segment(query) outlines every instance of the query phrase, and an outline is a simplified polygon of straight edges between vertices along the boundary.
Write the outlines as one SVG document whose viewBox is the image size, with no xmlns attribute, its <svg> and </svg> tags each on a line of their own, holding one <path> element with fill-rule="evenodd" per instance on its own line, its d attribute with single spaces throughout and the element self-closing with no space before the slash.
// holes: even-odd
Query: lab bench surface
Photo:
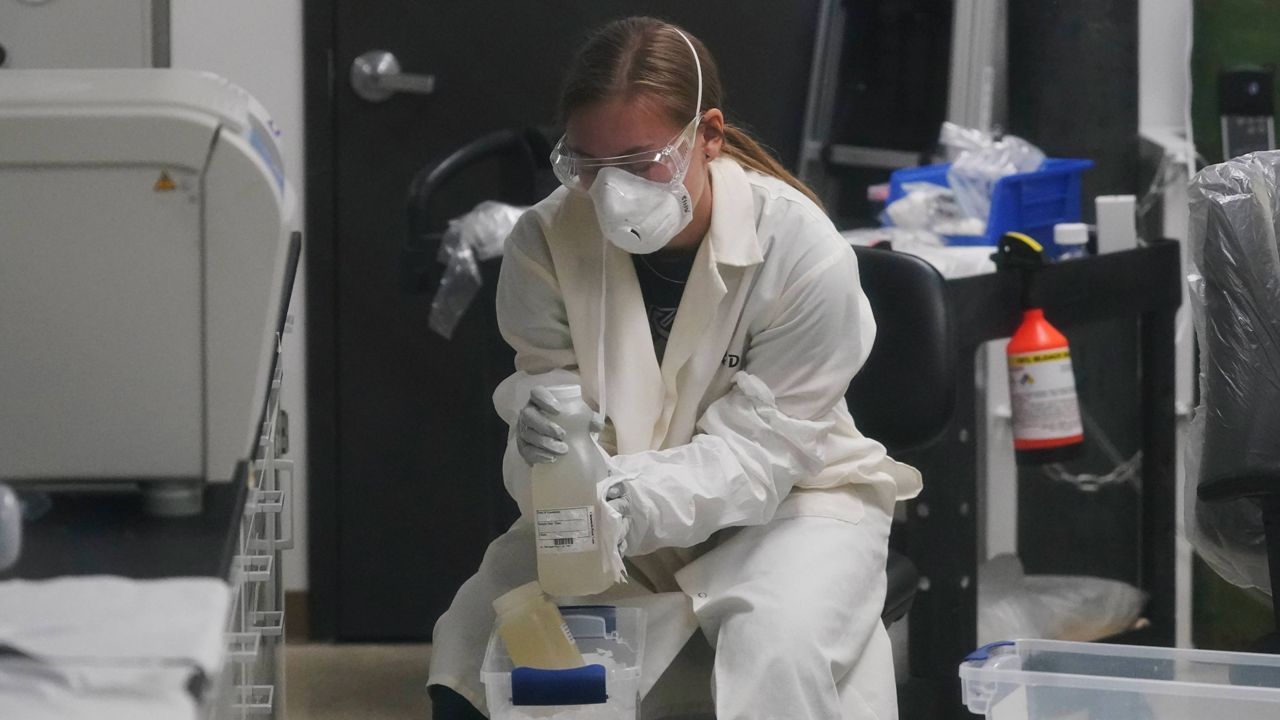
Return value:
<svg viewBox="0 0 1280 720">
<path fill-rule="evenodd" d="M 47 579 L 61 576 L 106 574 L 138 579 L 203 576 L 229 579 L 247 492 L 243 474 L 237 474 L 238 481 L 206 485 L 203 511 L 199 515 L 180 518 L 156 518 L 145 512 L 143 495 L 137 491 L 104 492 L 100 491 L 50 492 L 51 508 L 41 516 L 24 522 L 21 554 L 18 563 L 7 572 L 0 572 L 0 579 Z"/>
</svg>

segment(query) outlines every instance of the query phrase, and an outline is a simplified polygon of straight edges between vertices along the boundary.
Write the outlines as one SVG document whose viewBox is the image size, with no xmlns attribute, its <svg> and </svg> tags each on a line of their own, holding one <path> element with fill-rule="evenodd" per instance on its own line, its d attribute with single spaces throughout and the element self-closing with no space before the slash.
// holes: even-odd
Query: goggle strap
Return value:
<svg viewBox="0 0 1280 720">
<path fill-rule="evenodd" d="M 701 114 L 701 103 L 703 86 L 702 73 L 699 57 L 692 43 L 686 35 L 678 29 L 673 28 L 687 44 L 694 58 L 698 81 L 697 100 L 695 110 L 695 119 L 699 118 Z"/>
</svg>

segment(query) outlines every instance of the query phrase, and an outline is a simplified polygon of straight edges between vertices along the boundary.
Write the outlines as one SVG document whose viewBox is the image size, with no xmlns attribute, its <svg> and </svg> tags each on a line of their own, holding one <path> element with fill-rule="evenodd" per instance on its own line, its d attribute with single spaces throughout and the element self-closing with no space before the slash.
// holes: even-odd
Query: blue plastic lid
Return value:
<svg viewBox="0 0 1280 720">
<path fill-rule="evenodd" d="M 603 665 L 593 664 L 579 668 L 552 670 L 522 667 L 516 667 L 512 673 L 512 704 L 518 706 L 549 706 L 603 704 L 608 700 L 606 681 L 607 673 Z"/>
<path fill-rule="evenodd" d="M 1015 646 L 1017 642 L 1011 641 L 998 641 L 986 645 L 972 652 L 964 658 L 964 662 L 982 662 L 988 660 L 992 650 L 1000 647 L 1011 646 Z"/>
</svg>

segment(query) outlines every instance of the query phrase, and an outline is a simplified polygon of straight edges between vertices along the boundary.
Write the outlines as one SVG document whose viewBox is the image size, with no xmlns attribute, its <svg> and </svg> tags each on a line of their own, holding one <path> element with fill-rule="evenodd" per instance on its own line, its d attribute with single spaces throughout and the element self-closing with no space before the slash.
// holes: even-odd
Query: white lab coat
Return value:
<svg viewBox="0 0 1280 720">
<path fill-rule="evenodd" d="M 884 560 L 893 502 L 919 493 L 920 473 L 887 457 L 882 445 L 858 433 L 842 395 L 870 351 L 876 327 L 858 281 L 856 256 L 819 208 L 783 182 L 744 169 L 725 157 L 711 163 L 713 206 L 710 228 L 698 251 L 660 367 L 656 359 L 640 288 L 629 255 L 602 241 L 589 198 L 559 189 L 524 215 L 507 242 L 498 295 L 499 327 L 516 352 L 516 371 L 493 396 L 497 411 L 512 427 L 533 386 L 577 381 L 592 402 L 605 382 L 608 418 L 603 443 L 614 453 L 614 475 L 601 488 L 622 481 L 631 510 L 627 543 L 633 580 L 591 600 L 646 606 L 649 621 L 642 692 L 649 690 L 698 626 L 717 651 L 714 682 L 718 718 L 887 718 L 896 715 L 888 643 L 879 619 L 884 593 Z M 435 630 L 431 683 L 448 685 L 484 709 L 478 672 L 493 619 L 492 598 L 536 576 L 530 516 L 529 467 L 515 450 L 514 431 L 504 459 L 504 480 L 523 518 L 492 544 L 477 574 L 463 586 Z M 602 319 L 606 335 L 604 363 L 596 350 Z M 601 308 L 602 263 L 608 300 Z"/>
</svg>

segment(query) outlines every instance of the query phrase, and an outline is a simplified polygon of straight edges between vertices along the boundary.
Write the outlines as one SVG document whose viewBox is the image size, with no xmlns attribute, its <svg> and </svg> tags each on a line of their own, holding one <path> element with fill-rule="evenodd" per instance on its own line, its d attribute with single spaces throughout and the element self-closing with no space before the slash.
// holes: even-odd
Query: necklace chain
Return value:
<svg viewBox="0 0 1280 720">
<path fill-rule="evenodd" d="M 687 284 L 687 278 L 683 280 L 674 279 L 667 276 L 658 271 L 647 259 L 645 255 L 638 255 L 639 258 L 644 265 L 655 275 L 661 279 L 676 284 L 683 285 Z"/>
</svg>

